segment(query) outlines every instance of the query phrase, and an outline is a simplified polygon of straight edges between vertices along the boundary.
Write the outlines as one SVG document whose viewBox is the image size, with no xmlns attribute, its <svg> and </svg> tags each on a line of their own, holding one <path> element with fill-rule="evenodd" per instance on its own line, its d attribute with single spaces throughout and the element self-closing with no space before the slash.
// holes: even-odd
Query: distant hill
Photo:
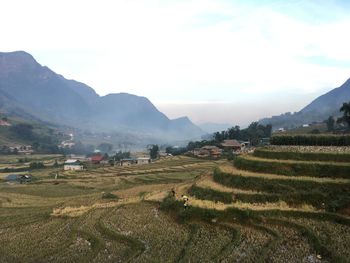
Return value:
<svg viewBox="0 0 350 263">
<path fill-rule="evenodd" d="M 168 139 L 185 139 L 199 138 L 204 132 L 195 125 L 187 118 L 171 120 L 157 109 L 147 98 L 125 93 L 111 94 L 104 96 L 100 96 L 90 87 L 74 80 L 68 80 L 48 68 L 37 63 L 31 55 L 22 51 L 0 53 L 0 111 L 12 116 L 17 116 L 28 119 L 44 121 L 46 122 L 99 132 L 112 132 L 116 131 L 160 137 L 162 136 Z"/>
<path fill-rule="evenodd" d="M 342 104 L 350 101 L 350 79 L 348 79 L 343 85 L 330 91 L 325 94 L 320 96 L 313 101 L 301 110 L 295 113 L 286 113 L 278 116 L 274 116 L 270 118 L 266 118 L 259 121 L 262 124 L 272 124 L 274 129 L 283 128 L 292 128 L 300 126 L 304 124 L 315 122 L 320 122 L 326 120 L 330 116 L 334 116 L 336 117 L 342 115 L 339 111 Z"/>
</svg>

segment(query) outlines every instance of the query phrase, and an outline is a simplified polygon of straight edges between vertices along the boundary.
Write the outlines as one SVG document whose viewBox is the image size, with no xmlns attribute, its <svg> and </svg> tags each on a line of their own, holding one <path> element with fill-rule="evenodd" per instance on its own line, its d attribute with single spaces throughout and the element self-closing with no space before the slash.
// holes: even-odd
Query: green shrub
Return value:
<svg viewBox="0 0 350 263">
<path fill-rule="evenodd" d="M 118 199 L 120 198 L 116 195 L 109 192 L 103 192 L 102 195 L 102 199 Z"/>
<path fill-rule="evenodd" d="M 40 169 L 45 168 L 45 166 L 43 162 L 31 162 L 29 166 L 29 169 Z"/>
<path fill-rule="evenodd" d="M 258 157 L 271 159 L 290 160 L 294 160 L 315 161 L 323 161 L 346 162 L 350 162 L 350 153 L 331 153 L 303 152 L 281 151 L 270 150 L 262 148 L 254 150 L 254 156 Z"/>
<path fill-rule="evenodd" d="M 204 200 L 209 200 L 217 202 L 220 202 L 228 204 L 228 203 L 232 203 L 233 199 L 232 198 L 232 194 L 230 193 L 217 191 L 209 188 L 202 188 L 195 185 L 193 185 L 189 188 L 188 193 L 191 195 L 199 199 Z"/>
<path fill-rule="evenodd" d="M 346 178 L 350 178 L 350 164 L 334 164 L 330 163 L 304 162 L 286 162 L 280 161 L 266 160 L 250 159 L 242 157 L 237 157 L 234 161 L 235 167 L 245 170 L 256 172 L 267 173 L 271 173 L 290 176 L 301 176 L 324 177 L 331 177 Z"/>
</svg>

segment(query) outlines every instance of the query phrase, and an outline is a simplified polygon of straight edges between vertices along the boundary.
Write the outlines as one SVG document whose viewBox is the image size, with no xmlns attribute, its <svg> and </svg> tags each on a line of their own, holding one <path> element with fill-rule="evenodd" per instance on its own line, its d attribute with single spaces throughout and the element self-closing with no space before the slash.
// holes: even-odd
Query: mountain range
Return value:
<svg viewBox="0 0 350 263">
<path fill-rule="evenodd" d="M 98 132 L 120 132 L 136 134 L 167 140 L 195 139 L 200 137 L 204 132 L 186 117 L 171 120 L 154 106 L 147 98 L 125 93 L 109 94 L 105 96 L 100 96 L 90 87 L 78 81 L 66 79 L 45 66 L 40 65 L 31 55 L 23 51 L 0 53 L 0 111 L 8 115 L 44 122 L 52 124 Z"/>
<path fill-rule="evenodd" d="M 342 104 L 350 101 L 350 78 L 344 84 L 318 97 L 309 104 L 299 111 L 294 113 L 288 113 L 282 114 L 278 116 L 274 116 L 270 118 L 265 118 L 259 121 L 262 124 L 272 123 L 273 129 L 284 128 L 294 128 L 300 126 L 304 124 L 308 124 L 314 122 L 321 122 L 325 120 L 330 116 L 337 117 L 341 116 L 341 112 L 339 110 Z"/>
</svg>

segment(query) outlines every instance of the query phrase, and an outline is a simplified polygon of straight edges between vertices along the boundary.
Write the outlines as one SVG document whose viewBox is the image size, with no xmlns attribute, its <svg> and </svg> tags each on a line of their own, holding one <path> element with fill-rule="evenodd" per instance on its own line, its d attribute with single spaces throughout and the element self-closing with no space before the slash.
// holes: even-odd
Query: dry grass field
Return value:
<svg viewBox="0 0 350 263">
<path fill-rule="evenodd" d="M 0 174 L 0 262 L 227 262 L 350 262 L 350 254 L 349 179 L 328 177 L 290 176 L 271 173 L 240 170 L 225 160 L 203 160 L 183 156 L 163 159 L 147 165 L 126 167 L 96 166 L 84 171 L 65 171 L 53 167 L 32 171 L 33 181 L 25 184 L 5 182 L 6 174 Z M 17 162 L 11 156 L 0 159 L 1 165 L 13 165 Z M 60 156 L 34 156 L 38 160 L 51 162 Z M 182 194 L 189 196 L 189 208 L 185 210 L 180 198 Z M 217 201 L 224 197 L 231 199 L 228 203 Z M 175 198 L 168 195 L 175 189 Z M 195 185 L 196 195 L 190 193 Z M 329 202 L 323 203 L 322 198 L 328 198 Z M 255 161 L 254 157 L 243 157 Z"/>
</svg>

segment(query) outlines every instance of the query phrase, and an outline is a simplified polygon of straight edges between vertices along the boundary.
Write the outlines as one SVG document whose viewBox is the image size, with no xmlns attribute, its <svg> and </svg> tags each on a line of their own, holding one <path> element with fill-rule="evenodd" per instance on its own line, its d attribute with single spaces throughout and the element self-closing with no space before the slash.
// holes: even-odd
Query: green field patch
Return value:
<svg viewBox="0 0 350 263">
<path fill-rule="evenodd" d="M 97 191 L 90 187 L 79 186 L 75 186 L 68 183 L 60 183 L 58 184 L 38 184 L 16 185 L 3 185 L 5 184 L 0 185 L 0 191 L 3 192 L 31 195 L 43 197 L 62 197 L 75 196 L 89 194 L 96 192 Z"/>
<path fill-rule="evenodd" d="M 282 160 L 278 160 L 264 159 L 255 157 L 245 156 L 240 156 L 235 158 L 234 163 L 235 167 L 239 169 L 255 172 L 267 173 L 271 173 L 289 176 L 302 176 L 323 177 L 342 178 L 346 178 L 350 179 L 350 164 L 345 163 L 315 162 L 310 162 Z"/>
<path fill-rule="evenodd" d="M 299 204 L 306 203 L 311 204 L 317 208 L 321 209 L 325 209 L 332 212 L 340 210 L 345 207 L 350 203 L 350 197 L 349 193 L 350 189 L 350 184 L 326 183 L 320 183 L 313 181 L 307 181 L 280 179 L 272 179 L 260 177 L 249 177 L 237 174 L 224 173 L 217 168 L 214 171 L 213 177 L 214 181 L 228 187 L 250 190 L 266 192 L 274 194 L 273 196 L 259 195 L 252 195 L 236 194 L 237 198 L 253 201 L 265 198 L 275 198 L 291 204 Z"/>
<path fill-rule="evenodd" d="M 232 194 L 230 193 L 217 191 L 209 188 L 205 188 L 199 187 L 195 185 L 193 185 L 188 189 L 188 193 L 198 199 L 205 200 L 210 200 L 216 202 L 221 202 L 226 204 L 234 202 L 233 201 Z"/>
</svg>

